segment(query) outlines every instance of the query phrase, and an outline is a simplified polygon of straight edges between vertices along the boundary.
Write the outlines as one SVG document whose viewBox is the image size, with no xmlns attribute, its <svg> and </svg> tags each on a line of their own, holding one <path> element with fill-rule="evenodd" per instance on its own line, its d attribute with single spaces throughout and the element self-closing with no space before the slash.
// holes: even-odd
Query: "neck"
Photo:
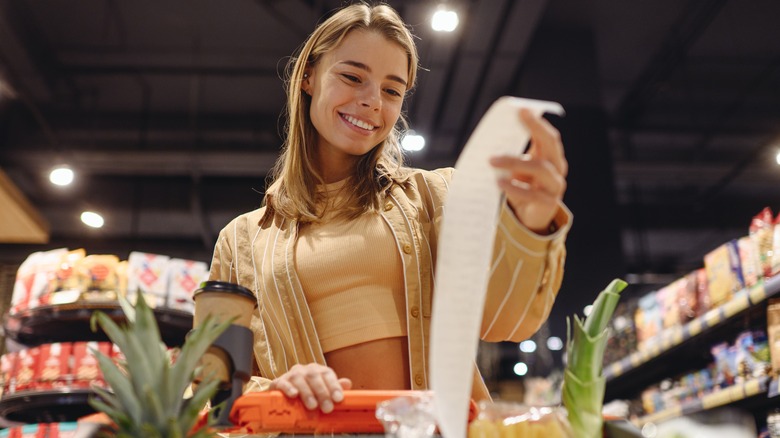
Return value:
<svg viewBox="0 0 780 438">
<path fill-rule="evenodd" d="M 321 176 L 326 184 L 340 181 L 352 175 L 353 173 L 359 157 L 344 155 L 336 157 L 336 156 L 324 154 L 319 154 L 317 162 L 317 166 Z"/>
</svg>

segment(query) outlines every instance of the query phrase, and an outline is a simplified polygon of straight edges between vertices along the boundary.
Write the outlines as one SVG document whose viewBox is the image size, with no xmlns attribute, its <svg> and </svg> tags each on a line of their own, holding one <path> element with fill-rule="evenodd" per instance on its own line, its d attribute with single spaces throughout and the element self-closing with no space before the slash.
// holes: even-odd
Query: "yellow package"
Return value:
<svg viewBox="0 0 780 438">
<path fill-rule="evenodd" d="M 82 292 L 82 299 L 89 300 L 116 300 L 117 296 L 118 282 L 116 271 L 119 260 L 117 256 L 113 255 L 89 255 L 80 262 L 77 269 Z"/>
<path fill-rule="evenodd" d="M 574 438 L 570 427 L 563 407 L 535 407 L 518 403 L 504 402 L 490 402 L 482 401 L 480 405 L 478 417 L 470 423 L 467 438 Z"/>
</svg>

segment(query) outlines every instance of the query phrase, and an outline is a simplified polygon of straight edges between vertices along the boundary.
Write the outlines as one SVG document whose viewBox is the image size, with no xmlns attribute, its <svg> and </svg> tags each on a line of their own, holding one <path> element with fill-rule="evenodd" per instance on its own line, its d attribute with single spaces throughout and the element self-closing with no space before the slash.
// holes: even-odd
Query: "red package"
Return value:
<svg viewBox="0 0 780 438">
<path fill-rule="evenodd" d="M 16 390 L 16 376 L 17 360 L 18 352 L 11 352 L 3 355 L 0 359 L 0 379 L 2 379 L 0 390 L 0 397 L 7 394 L 13 394 Z"/>
<path fill-rule="evenodd" d="M 16 376 L 16 391 L 22 391 L 36 389 L 39 376 L 37 370 L 37 363 L 40 352 L 40 347 L 34 347 L 26 350 L 21 350 L 18 355 L 18 362 Z"/>
<path fill-rule="evenodd" d="M 49 389 L 67 386 L 67 379 L 70 371 L 69 366 L 69 361 L 71 357 L 71 343 L 54 343 L 40 346 L 40 356 L 38 361 L 39 367 L 40 385 L 41 389 Z"/>
<path fill-rule="evenodd" d="M 106 355 L 110 355 L 110 344 L 105 342 L 77 342 L 73 344 L 73 357 L 74 359 L 72 372 L 74 380 L 72 386 L 79 388 L 90 388 L 93 383 L 103 387 L 106 386 L 103 380 L 102 374 L 99 368 L 97 360 L 91 351 L 98 350 Z"/>
<path fill-rule="evenodd" d="M 712 308 L 712 304 L 709 293 L 709 285 L 706 270 L 702 268 L 696 270 L 696 285 L 698 306 L 697 311 L 697 316 L 700 316 L 704 314 Z"/>
<path fill-rule="evenodd" d="M 774 228 L 774 221 L 772 212 L 770 208 L 766 207 L 760 213 L 753 217 L 750 225 L 749 234 L 754 241 L 758 250 L 760 268 L 760 274 L 764 277 L 770 277 L 772 274 L 772 251 Z"/>
</svg>

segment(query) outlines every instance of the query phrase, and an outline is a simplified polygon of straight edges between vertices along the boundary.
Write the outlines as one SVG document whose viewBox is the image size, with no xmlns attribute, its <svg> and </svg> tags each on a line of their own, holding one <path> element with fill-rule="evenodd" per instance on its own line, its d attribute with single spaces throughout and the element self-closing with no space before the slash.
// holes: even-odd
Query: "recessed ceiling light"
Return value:
<svg viewBox="0 0 780 438">
<path fill-rule="evenodd" d="M 407 151 L 418 151 L 422 150 L 425 146 L 426 141 L 424 137 L 415 133 L 416 132 L 409 130 L 404 136 L 401 142 L 402 148 Z"/>
<path fill-rule="evenodd" d="M 81 219 L 84 224 L 90 227 L 95 228 L 100 228 L 104 225 L 104 221 L 103 217 L 99 214 L 95 212 L 89 211 L 84 211 L 81 215 Z"/>
<path fill-rule="evenodd" d="M 779 166 L 780 164 L 780 151 L 779 151 L 776 156 L 776 161 Z"/>
<path fill-rule="evenodd" d="M 73 171 L 70 167 L 66 166 L 57 166 L 50 172 L 49 177 L 50 182 L 55 185 L 60 186 L 65 186 L 70 185 L 73 181 L 75 176 Z"/>
<path fill-rule="evenodd" d="M 514 365 L 513 370 L 516 375 L 520 376 L 524 376 L 526 375 L 528 371 L 528 367 L 525 363 L 521 362 L 519 362 Z"/>
<path fill-rule="evenodd" d="M 459 23 L 458 15 L 456 12 L 440 7 L 433 15 L 431 22 L 432 29 L 441 32 L 451 32 L 455 30 Z"/>
</svg>

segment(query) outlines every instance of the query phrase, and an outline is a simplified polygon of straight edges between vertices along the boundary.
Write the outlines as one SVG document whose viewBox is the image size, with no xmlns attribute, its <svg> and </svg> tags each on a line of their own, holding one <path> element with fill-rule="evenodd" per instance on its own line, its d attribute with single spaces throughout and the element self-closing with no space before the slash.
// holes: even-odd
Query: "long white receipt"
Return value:
<svg viewBox="0 0 780 438">
<path fill-rule="evenodd" d="M 498 218 L 503 197 L 497 185 L 497 172 L 489 163 L 490 157 L 498 155 L 519 155 L 530 138 L 529 132 L 520 121 L 518 111 L 522 107 L 540 115 L 546 112 L 563 115 L 564 110 L 559 103 L 508 97 L 502 97 L 491 106 L 478 124 L 457 161 L 445 204 L 445 212 L 440 233 L 432 320 L 430 354 L 431 388 L 434 392 L 437 422 L 444 438 L 465 438 L 473 374 L 474 361 L 477 352 L 482 315 Z"/>
</svg>

